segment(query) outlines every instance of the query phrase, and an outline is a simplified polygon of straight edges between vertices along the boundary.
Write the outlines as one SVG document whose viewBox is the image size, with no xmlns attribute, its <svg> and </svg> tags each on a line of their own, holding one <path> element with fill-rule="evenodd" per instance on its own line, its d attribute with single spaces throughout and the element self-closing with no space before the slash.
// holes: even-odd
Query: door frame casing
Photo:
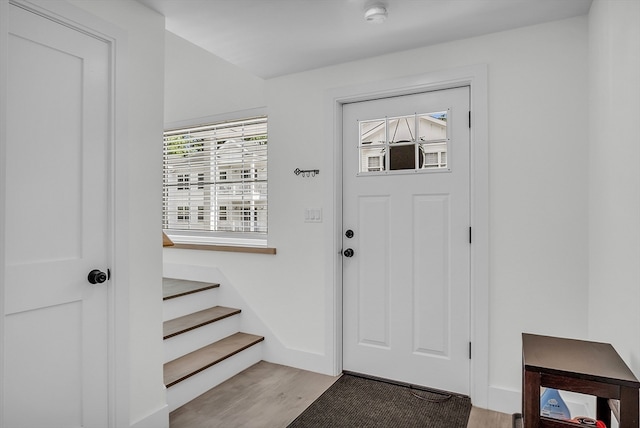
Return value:
<svg viewBox="0 0 640 428">
<path fill-rule="evenodd" d="M 12 4 L 96 38 L 106 43 L 109 47 L 110 84 L 109 93 L 111 104 L 109 108 L 110 121 L 109 151 L 110 157 L 108 186 L 110 242 L 108 260 L 112 274 L 109 282 L 108 297 L 108 423 L 109 427 L 129 426 L 129 316 L 128 197 L 128 166 L 126 96 L 126 34 L 122 29 L 64 1 L 26 0 L 0 0 L 0 181 L 5 181 L 6 143 L 8 38 L 8 20 L 9 8 Z M 5 223 L 0 221 L 0 385 L 4 384 L 4 319 L 5 235 Z M 0 212 L 6 212 L 4 187 L 0 185 Z M 4 390 L 0 387 L 0 415 L 4 414 Z M 0 416 L 0 428 L 4 428 L 4 421 Z"/>
<path fill-rule="evenodd" d="M 487 65 L 481 64 L 406 77 L 331 89 L 325 95 L 325 113 L 327 141 L 331 141 L 325 162 L 329 180 L 324 197 L 331 214 L 325 223 L 325 234 L 330 238 L 326 256 L 326 338 L 328 356 L 331 360 L 329 371 L 335 375 L 342 373 L 342 330 L 343 326 L 342 275 L 342 160 L 342 108 L 344 104 L 381 98 L 446 89 L 470 85 L 471 126 L 470 135 L 470 226 L 473 230 L 470 251 L 470 328 L 471 354 L 469 387 L 471 399 L 475 406 L 488 408 L 489 370 L 489 230 L 488 131 L 488 84 Z"/>
</svg>

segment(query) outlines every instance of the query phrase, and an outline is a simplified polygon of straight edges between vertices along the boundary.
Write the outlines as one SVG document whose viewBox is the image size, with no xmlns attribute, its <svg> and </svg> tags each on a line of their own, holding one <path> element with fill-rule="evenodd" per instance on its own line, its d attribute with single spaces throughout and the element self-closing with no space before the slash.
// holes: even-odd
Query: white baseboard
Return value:
<svg viewBox="0 0 640 428">
<path fill-rule="evenodd" d="M 509 414 L 517 413 L 521 413 L 522 401 L 521 391 L 502 387 L 490 386 L 488 397 L 488 408 L 491 410 Z M 572 417 L 582 416 L 595 417 L 595 398 L 585 395 L 565 391 L 561 391 L 561 395 L 569 408 Z"/>
<path fill-rule="evenodd" d="M 164 405 L 164 406 L 147 416 L 142 418 L 137 421 L 131 423 L 130 428 L 169 428 L 169 409 L 168 405 Z"/>
<path fill-rule="evenodd" d="M 327 375 L 334 376 L 331 369 L 328 358 L 324 355 L 285 347 L 274 335 L 269 336 L 265 336 L 265 345 L 263 356 L 263 360 L 271 363 L 278 364 Z"/>
<path fill-rule="evenodd" d="M 502 387 L 490 386 L 488 394 L 488 409 L 499 412 L 510 414 L 517 413 L 521 413 L 522 400 L 521 391 Z"/>
</svg>

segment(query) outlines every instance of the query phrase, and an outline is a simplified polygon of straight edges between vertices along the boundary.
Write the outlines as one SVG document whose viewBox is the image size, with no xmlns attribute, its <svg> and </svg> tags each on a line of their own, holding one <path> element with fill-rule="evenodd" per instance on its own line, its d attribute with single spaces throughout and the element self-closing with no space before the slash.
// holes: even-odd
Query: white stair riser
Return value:
<svg viewBox="0 0 640 428">
<path fill-rule="evenodd" d="M 164 340 L 164 345 L 165 363 L 170 361 L 236 333 L 240 330 L 240 313 L 215 322 Z"/>
<path fill-rule="evenodd" d="M 170 412 L 176 409 L 223 382 L 260 361 L 262 357 L 262 343 L 258 343 L 223 361 L 167 389 L 167 399 Z"/>
<path fill-rule="evenodd" d="M 209 308 L 218 304 L 218 288 L 207 290 L 170 299 L 163 301 L 163 321 L 170 320 Z"/>
</svg>

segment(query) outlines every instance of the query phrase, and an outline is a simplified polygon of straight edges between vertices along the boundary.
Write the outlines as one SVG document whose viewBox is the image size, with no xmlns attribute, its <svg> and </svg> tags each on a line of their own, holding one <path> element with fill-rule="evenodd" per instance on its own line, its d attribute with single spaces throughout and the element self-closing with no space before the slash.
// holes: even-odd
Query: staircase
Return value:
<svg viewBox="0 0 640 428">
<path fill-rule="evenodd" d="M 164 367 L 164 381 L 167 388 L 167 399 L 170 412 L 261 360 L 262 356 L 261 343 L 265 337 L 240 332 L 240 322 L 241 310 L 217 305 L 219 284 L 163 278 L 163 305 L 165 362 Z"/>
</svg>

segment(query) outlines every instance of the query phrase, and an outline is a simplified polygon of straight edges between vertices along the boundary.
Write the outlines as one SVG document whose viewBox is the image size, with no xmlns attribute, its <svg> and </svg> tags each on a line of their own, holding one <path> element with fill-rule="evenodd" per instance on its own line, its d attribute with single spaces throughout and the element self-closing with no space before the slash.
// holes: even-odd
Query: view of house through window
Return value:
<svg viewBox="0 0 640 428">
<path fill-rule="evenodd" d="M 168 235 L 179 242 L 181 237 L 189 237 L 214 243 L 218 236 L 245 235 L 266 236 L 267 228 L 267 120 L 266 116 L 178 129 L 167 130 L 164 134 L 163 175 L 163 228 Z"/>
<path fill-rule="evenodd" d="M 385 173 L 389 171 L 412 170 L 416 171 L 439 170 L 447 169 L 447 149 L 448 141 L 447 124 L 448 110 L 429 113 L 359 121 L 360 135 L 359 147 L 360 151 L 360 173 Z"/>
</svg>

